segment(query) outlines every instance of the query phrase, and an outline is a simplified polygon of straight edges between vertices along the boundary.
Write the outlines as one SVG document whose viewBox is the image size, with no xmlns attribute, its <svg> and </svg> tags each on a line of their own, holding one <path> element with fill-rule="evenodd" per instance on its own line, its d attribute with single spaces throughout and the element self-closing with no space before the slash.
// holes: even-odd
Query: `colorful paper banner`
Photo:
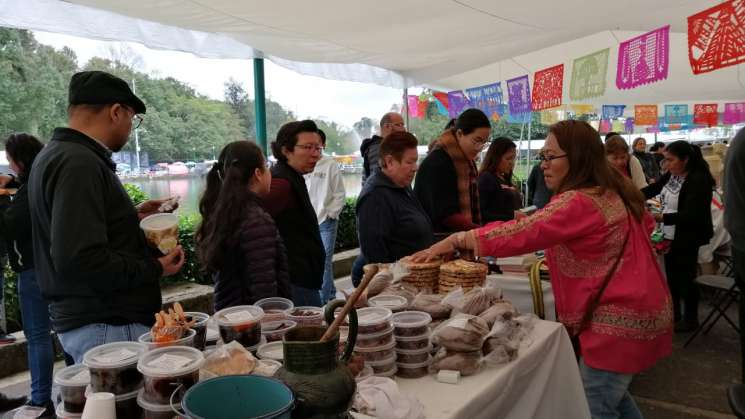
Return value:
<svg viewBox="0 0 745 419">
<path fill-rule="evenodd" d="M 438 111 L 442 115 L 449 115 L 448 108 L 448 97 L 447 93 L 443 92 L 434 92 L 432 93 L 435 98 Z"/>
<path fill-rule="evenodd" d="M 625 105 L 602 105 L 602 119 L 614 119 L 622 117 L 625 109 Z"/>
<path fill-rule="evenodd" d="M 715 103 L 711 104 L 694 104 L 694 124 L 706 125 L 710 127 L 717 125 L 718 121 L 718 105 Z"/>
<path fill-rule="evenodd" d="M 741 0 L 730 0 L 688 17 L 688 42 L 689 60 L 694 74 L 701 74 L 725 67 L 739 64 L 745 62 L 745 15 L 745 3 Z"/>
<path fill-rule="evenodd" d="M 466 89 L 465 93 L 472 107 L 482 110 L 488 117 L 493 118 L 496 113 L 497 115 L 497 106 L 503 103 L 503 94 L 501 86 L 501 82 L 491 84 L 474 88 Z"/>
<path fill-rule="evenodd" d="M 723 123 L 726 124 L 734 124 L 739 123 L 745 121 L 745 102 L 741 102 L 739 103 L 726 103 L 724 108 Z"/>
<path fill-rule="evenodd" d="M 511 116 L 520 117 L 531 112 L 531 98 L 528 74 L 520 77 L 514 78 L 507 81 L 507 85 L 509 101 L 509 112 Z"/>
<path fill-rule="evenodd" d="M 610 120 L 604 119 L 600 120 L 599 131 L 601 133 L 607 133 L 611 131 L 611 124 Z"/>
<path fill-rule="evenodd" d="M 452 91 L 448 93 L 448 109 L 450 118 L 457 118 L 463 110 L 470 106 L 468 99 L 465 94 L 461 91 Z"/>
<path fill-rule="evenodd" d="M 590 114 L 594 113 L 595 109 L 594 105 L 586 104 L 574 104 L 570 105 L 570 107 L 575 114 L 582 115 Z"/>
<path fill-rule="evenodd" d="M 408 112 L 410 117 L 417 118 L 421 118 L 422 116 L 419 109 L 419 100 L 418 96 L 414 95 L 407 95 Z"/>
<path fill-rule="evenodd" d="M 564 64 L 558 65 L 535 72 L 532 93 L 532 111 L 538 111 L 557 107 L 562 105 L 563 89 Z"/>
<path fill-rule="evenodd" d="M 540 112 L 540 119 L 542 124 L 547 125 L 551 125 L 560 121 L 562 112 L 558 110 L 545 110 Z"/>
<path fill-rule="evenodd" d="M 632 133 L 634 132 L 634 128 L 635 122 L 634 118 L 627 118 L 624 122 L 624 132 L 628 133 Z"/>
<path fill-rule="evenodd" d="M 670 105 L 665 105 L 665 123 L 669 125 L 684 124 L 688 123 L 688 105 L 682 104 L 674 104 Z"/>
<path fill-rule="evenodd" d="M 569 95 L 571 100 L 581 100 L 601 96 L 605 93 L 607 73 L 609 57 L 609 49 L 604 49 L 582 57 L 575 59 L 573 64 Z"/>
<path fill-rule="evenodd" d="M 657 105 L 635 105 L 635 125 L 656 125 L 658 122 L 658 110 Z"/>
<path fill-rule="evenodd" d="M 669 25 L 663 27 L 644 34 L 621 43 L 619 49 L 616 84 L 619 89 L 631 89 L 646 84 L 666 79 L 668 75 L 669 53 Z"/>
<path fill-rule="evenodd" d="M 623 121 L 618 120 L 614 120 L 610 122 L 612 123 L 612 125 L 611 130 L 614 132 L 625 133 L 625 126 Z"/>
</svg>

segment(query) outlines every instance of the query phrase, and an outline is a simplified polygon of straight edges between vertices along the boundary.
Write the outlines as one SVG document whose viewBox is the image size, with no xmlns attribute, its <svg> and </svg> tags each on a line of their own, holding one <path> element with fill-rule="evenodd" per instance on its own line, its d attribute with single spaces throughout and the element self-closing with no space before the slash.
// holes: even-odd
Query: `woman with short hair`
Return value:
<svg viewBox="0 0 745 419">
<path fill-rule="evenodd" d="M 646 151 L 646 140 L 642 137 L 638 137 L 633 141 L 632 148 L 632 155 L 637 158 L 641 165 L 647 181 L 647 183 L 653 183 L 660 175 L 660 171 L 658 163 L 654 156 Z"/>
<path fill-rule="evenodd" d="M 607 158 L 609 164 L 625 177 L 631 180 L 634 185 L 639 189 L 647 186 L 647 182 L 640 162 L 633 156 L 629 155 L 629 147 L 625 140 L 619 135 L 615 135 L 608 138 L 605 143 L 605 150 Z"/>
<path fill-rule="evenodd" d="M 480 168 L 478 180 L 480 208 L 483 222 L 488 223 L 495 221 L 507 221 L 525 216 L 517 210 L 522 207 L 522 198 L 520 193 L 513 183 L 512 179 L 516 156 L 516 144 L 510 139 L 501 136 L 491 142 Z"/>
</svg>

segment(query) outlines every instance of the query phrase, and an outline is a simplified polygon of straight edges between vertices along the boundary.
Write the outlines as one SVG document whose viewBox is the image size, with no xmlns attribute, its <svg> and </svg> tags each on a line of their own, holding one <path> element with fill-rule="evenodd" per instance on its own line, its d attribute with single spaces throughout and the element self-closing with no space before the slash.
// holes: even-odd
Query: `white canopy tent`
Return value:
<svg viewBox="0 0 745 419">
<path fill-rule="evenodd" d="M 582 103 L 635 104 L 690 103 L 708 101 L 724 102 L 745 99 L 745 65 L 739 65 L 700 75 L 692 75 L 687 52 L 687 16 L 721 3 L 713 0 L 628 0 L 623 2 L 570 0 L 563 1 L 529 0 L 509 2 L 489 0 L 423 0 L 362 2 L 343 0 L 308 2 L 287 1 L 177 0 L 0 0 L 0 25 L 68 34 L 97 39 L 139 42 L 151 48 L 179 50 L 210 58 L 265 58 L 302 74 L 402 88 L 420 85 L 446 90 L 462 89 L 501 81 L 563 63 L 565 67 L 564 101 L 567 102 L 572 60 L 609 46 L 611 51 L 605 95 Z M 619 90 L 614 85 L 618 42 L 667 24 L 671 27 L 669 76 L 667 80 L 630 90 Z"/>
</svg>

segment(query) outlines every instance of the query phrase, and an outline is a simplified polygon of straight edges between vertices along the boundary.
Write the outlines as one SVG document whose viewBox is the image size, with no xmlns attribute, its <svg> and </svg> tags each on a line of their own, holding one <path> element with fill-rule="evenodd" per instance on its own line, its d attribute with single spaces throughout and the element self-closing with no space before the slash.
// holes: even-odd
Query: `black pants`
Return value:
<svg viewBox="0 0 745 419">
<path fill-rule="evenodd" d="M 737 249 L 733 246 L 731 247 L 734 266 L 736 283 L 740 292 L 739 311 L 740 339 L 740 345 L 742 365 L 742 382 L 745 383 L 745 331 L 742 326 L 745 325 L 745 298 L 743 298 L 743 292 L 745 289 L 745 252 Z"/>
<path fill-rule="evenodd" d="M 686 322 L 698 323 L 698 308 L 700 296 L 699 288 L 694 281 L 697 275 L 698 255 L 699 246 L 673 241 L 670 252 L 665 255 L 665 267 L 668 284 L 670 289 L 673 303 L 673 309 L 674 317 L 676 322 L 681 319 L 681 299 L 683 303 L 683 310 L 682 317 Z"/>
</svg>

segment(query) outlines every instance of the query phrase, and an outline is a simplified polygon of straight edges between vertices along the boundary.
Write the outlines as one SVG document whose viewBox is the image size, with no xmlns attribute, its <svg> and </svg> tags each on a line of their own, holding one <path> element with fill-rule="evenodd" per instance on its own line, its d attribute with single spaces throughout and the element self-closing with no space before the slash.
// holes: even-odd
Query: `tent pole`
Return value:
<svg viewBox="0 0 745 419">
<path fill-rule="evenodd" d="M 527 141 L 528 145 L 527 153 L 527 157 L 525 161 L 525 165 L 526 169 L 524 173 L 528 173 L 529 175 L 530 169 L 530 164 L 531 142 L 531 137 L 532 135 L 531 131 L 533 115 L 531 110 L 529 118 L 528 125 Z M 527 207 L 527 198 L 529 194 L 528 185 L 526 180 L 524 184 L 525 189 L 525 193 L 523 196 L 523 205 Z"/>
<path fill-rule="evenodd" d="M 403 109 L 405 118 L 405 122 L 407 130 L 410 129 L 409 121 L 409 117 L 408 96 L 408 89 L 406 86 L 403 90 Z"/>
<path fill-rule="evenodd" d="M 254 80 L 254 91 L 255 119 L 256 139 L 260 148 L 268 155 L 266 121 L 265 93 L 264 70 L 264 62 L 263 58 L 253 58 Z"/>
</svg>

